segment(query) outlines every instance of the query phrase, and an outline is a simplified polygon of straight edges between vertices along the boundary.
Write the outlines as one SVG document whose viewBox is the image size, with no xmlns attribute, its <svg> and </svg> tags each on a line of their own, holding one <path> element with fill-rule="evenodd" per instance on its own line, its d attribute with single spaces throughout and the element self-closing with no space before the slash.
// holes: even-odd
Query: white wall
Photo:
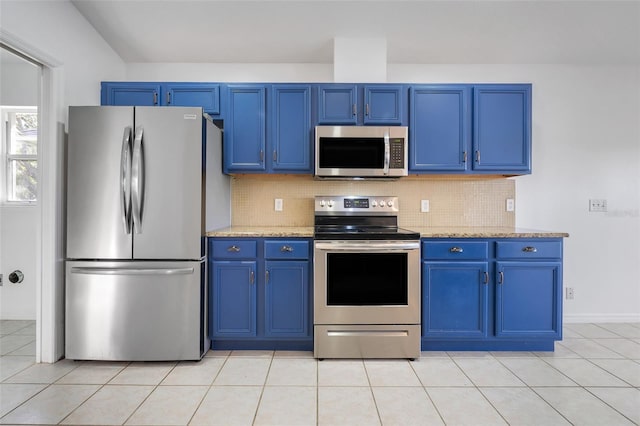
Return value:
<svg viewBox="0 0 640 426">
<path fill-rule="evenodd" d="M 388 64 L 388 82 L 439 83 L 525 82 L 533 84 L 533 174 L 516 178 L 516 222 L 518 227 L 568 232 L 571 236 L 565 240 L 564 285 L 575 289 L 575 299 L 564 302 L 565 320 L 570 321 L 640 321 L 640 66 L 500 65 L 400 65 Z M 186 81 L 293 81 L 326 82 L 333 78 L 330 64 L 128 64 L 126 77 L 131 80 Z M 588 198 L 607 198 L 609 213 L 588 213 Z"/>
</svg>

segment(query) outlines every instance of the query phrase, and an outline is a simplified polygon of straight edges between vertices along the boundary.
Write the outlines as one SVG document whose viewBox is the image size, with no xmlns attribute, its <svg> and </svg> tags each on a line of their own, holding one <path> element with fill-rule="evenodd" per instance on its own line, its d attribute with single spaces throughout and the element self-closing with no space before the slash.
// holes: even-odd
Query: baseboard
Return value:
<svg viewBox="0 0 640 426">
<path fill-rule="evenodd" d="M 563 319 L 564 323 L 640 323 L 640 313 L 629 313 L 625 314 L 564 314 Z"/>
</svg>

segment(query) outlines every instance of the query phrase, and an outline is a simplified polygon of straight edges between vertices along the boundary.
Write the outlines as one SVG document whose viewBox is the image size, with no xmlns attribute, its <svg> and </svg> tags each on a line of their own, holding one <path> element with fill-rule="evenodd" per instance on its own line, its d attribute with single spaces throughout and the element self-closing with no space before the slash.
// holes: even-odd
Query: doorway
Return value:
<svg viewBox="0 0 640 426">
<path fill-rule="evenodd" d="M 39 107 L 41 96 L 42 65 L 4 44 L 0 44 L 0 117 L 1 124 L 0 173 L 0 273 L 2 277 L 0 285 L 0 325 L 1 355 L 17 357 L 31 357 L 35 363 L 36 351 L 36 320 L 38 316 L 37 287 L 40 283 L 39 274 L 40 252 L 38 245 L 41 215 L 38 197 L 41 176 L 39 172 L 40 114 Z"/>
</svg>

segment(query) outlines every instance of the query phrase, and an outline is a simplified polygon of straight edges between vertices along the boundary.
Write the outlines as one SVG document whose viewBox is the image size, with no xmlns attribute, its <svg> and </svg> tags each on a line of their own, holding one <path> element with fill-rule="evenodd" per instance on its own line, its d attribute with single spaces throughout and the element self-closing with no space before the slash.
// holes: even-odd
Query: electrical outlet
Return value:
<svg viewBox="0 0 640 426">
<path fill-rule="evenodd" d="M 506 211 L 509 212 L 513 212 L 515 209 L 515 200 L 511 198 L 507 199 L 506 200 Z"/>
<path fill-rule="evenodd" d="M 570 300 L 574 299 L 574 289 L 570 287 L 567 287 L 565 290 L 565 299 Z"/>
<path fill-rule="evenodd" d="M 281 199 L 276 198 L 275 200 L 275 204 L 274 205 L 275 211 L 283 211 L 283 200 Z"/>
<path fill-rule="evenodd" d="M 425 213 L 430 211 L 430 204 L 429 200 L 421 200 L 421 212 Z"/>
<path fill-rule="evenodd" d="M 592 212 L 606 212 L 607 210 L 607 200 L 605 199 L 590 199 L 589 202 L 589 211 Z"/>
</svg>

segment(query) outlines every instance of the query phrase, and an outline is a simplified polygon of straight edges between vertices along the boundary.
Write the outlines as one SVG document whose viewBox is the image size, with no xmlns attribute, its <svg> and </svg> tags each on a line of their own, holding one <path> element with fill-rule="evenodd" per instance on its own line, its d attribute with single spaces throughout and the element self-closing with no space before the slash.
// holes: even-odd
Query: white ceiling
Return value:
<svg viewBox="0 0 640 426">
<path fill-rule="evenodd" d="M 640 64 L 640 0 L 614 1 L 505 1 L 435 1 L 367 0 L 353 1 L 323 0 L 248 1 L 190 0 L 72 0 L 73 4 L 122 58 L 126 62 L 223 63 L 333 63 L 333 37 L 386 37 L 388 63 L 441 64 L 469 63 L 568 64 Z"/>
</svg>

